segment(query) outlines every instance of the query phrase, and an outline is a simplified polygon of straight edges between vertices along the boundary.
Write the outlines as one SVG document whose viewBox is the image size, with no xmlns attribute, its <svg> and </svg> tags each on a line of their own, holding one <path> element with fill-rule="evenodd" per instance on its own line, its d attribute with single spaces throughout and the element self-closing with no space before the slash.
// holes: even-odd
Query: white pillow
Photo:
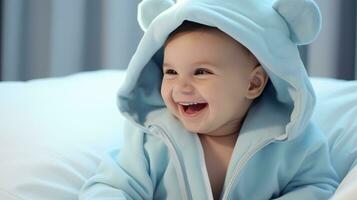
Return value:
<svg viewBox="0 0 357 200">
<path fill-rule="evenodd" d="M 350 169 L 357 164 L 357 81 L 348 81 L 320 78 L 315 78 L 311 80 L 317 96 L 317 101 L 316 108 L 314 112 L 313 118 L 318 124 L 322 130 L 328 137 L 332 157 L 332 161 L 341 179 L 344 178 Z"/>
<path fill-rule="evenodd" d="M 94 72 L 88 72 L 66 77 L 35 80 L 27 82 L 0 82 L 0 200 L 10 199 L 63 200 L 77 199 L 77 192 L 85 180 L 94 173 L 101 156 L 108 147 L 119 146 L 121 141 L 120 135 L 123 119 L 116 106 L 116 93 L 124 75 L 124 71 L 105 70 Z"/>
</svg>

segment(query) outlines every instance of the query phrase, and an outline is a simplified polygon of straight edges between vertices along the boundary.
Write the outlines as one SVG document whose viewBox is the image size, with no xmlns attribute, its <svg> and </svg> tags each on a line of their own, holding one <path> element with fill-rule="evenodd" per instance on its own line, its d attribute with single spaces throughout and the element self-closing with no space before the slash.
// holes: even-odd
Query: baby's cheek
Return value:
<svg viewBox="0 0 357 200">
<path fill-rule="evenodd" d="M 161 95 L 163 99 L 166 106 L 170 108 L 174 105 L 171 104 L 173 104 L 172 93 L 172 88 L 167 84 L 163 83 L 161 87 Z"/>
<path fill-rule="evenodd" d="M 161 85 L 161 96 L 165 102 L 166 104 L 166 100 L 168 96 L 168 88 L 167 84 L 163 81 Z"/>
</svg>

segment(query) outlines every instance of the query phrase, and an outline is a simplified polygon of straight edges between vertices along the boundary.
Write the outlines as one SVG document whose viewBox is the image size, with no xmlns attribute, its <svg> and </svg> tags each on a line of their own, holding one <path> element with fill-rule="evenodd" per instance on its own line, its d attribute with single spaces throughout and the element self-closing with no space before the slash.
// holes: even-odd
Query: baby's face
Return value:
<svg viewBox="0 0 357 200">
<path fill-rule="evenodd" d="M 164 52 L 163 77 L 161 92 L 164 101 L 169 110 L 182 122 L 185 128 L 192 132 L 211 135 L 220 136 L 232 134 L 237 132 L 252 101 L 246 98 L 249 84 L 249 75 L 256 64 L 256 60 L 252 58 L 242 46 L 229 36 L 221 32 L 214 30 L 204 31 L 200 31 L 186 32 L 177 34 L 168 42 Z"/>
</svg>

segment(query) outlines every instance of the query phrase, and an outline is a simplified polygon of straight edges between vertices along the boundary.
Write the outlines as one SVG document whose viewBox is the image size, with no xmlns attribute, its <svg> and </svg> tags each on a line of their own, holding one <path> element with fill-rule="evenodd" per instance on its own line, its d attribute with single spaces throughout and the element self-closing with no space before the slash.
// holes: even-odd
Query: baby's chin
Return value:
<svg viewBox="0 0 357 200">
<path fill-rule="evenodd" d="M 192 127 L 186 124 L 184 120 L 182 120 L 179 116 L 175 115 L 174 116 L 179 122 L 180 120 L 180 122 L 184 128 L 188 131 L 192 133 L 197 133 L 202 132 L 202 130 L 196 127 Z"/>
<path fill-rule="evenodd" d="M 227 136 L 232 134 L 228 134 L 220 132 L 222 134 L 217 134 L 217 131 L 213 130 L 208 127 L 204 128 L 192 127 L 185 125 L 185 123 L 181 121 L 181 122 L 186 130 L 190 132 L 190 133 L 194 133 L 199 135 L 200 136 L 207 136 L 218 137 L 222 137 Z"/>
<path fill-rule="evenodd" d="M 193 127 L 187 124 L 177 116 L 175 114 L 174 116 L 182 125 L 187 131 L 194 134 L 198 134 L 200 136 L 208 136 L 219 137 L 232 135 L 232 133 L 226 133 L 223 131 L 217 131 L 220 129 L 215 129 L 212 127 Z M 221 133 L 222 134 L 217 134 L 217 132 Z"/>
<path fill-rule="evenodd" d="M 210 133 L 214 131 L 209 127 L 201 127 L 205 125 L 202 125 L 200 128 L 199 126 L 190 124 L 181 118 L 179 113 L 173 112 L 173 116 L 179 121 L 180 121 L 182 125 L 188 132 L 195 133 L 203 135 L 207 135 L 216 136 L 212 134 Z"/>
<path fill-rule="evenodd" d="M 192 133 L 195 133 L 203 135 L 210 135 L 210 131 L 205 129 L 206 128 L 198 127 L 192 127 L 188 125 L 187 125 L 183 122 L 181 120 L 181 122 L 185 128 L 187 130 Z"/>
<path fill-rule="evenodd" d="M 227 136 L 232 135 L 232 133 L 224 132 L 225 131 L 220 131 L 217 129 L 212 128 L 214 127 L 199 127 L 201 128 L 196 127 L 192 128 L 194 127 L 186 126 L 183 122 L 183 127 L 184 125 L 185 129 L 192 133 L 196 133 L 200 136 L 206 136 L 219 137 L 223 137 Z"/>
</svg>

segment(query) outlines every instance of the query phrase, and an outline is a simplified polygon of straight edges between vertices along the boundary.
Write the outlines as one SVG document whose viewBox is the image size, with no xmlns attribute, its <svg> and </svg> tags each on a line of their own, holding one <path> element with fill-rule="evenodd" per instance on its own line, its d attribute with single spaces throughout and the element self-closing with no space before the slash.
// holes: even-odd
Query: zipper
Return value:
<svg viewBox="0 0 357 200">
<path fill-rule="evenodd" d="M 167 146 L 170 154 L 173 159 L 175 169 L 178 177 L 179 187 L 184 200 L 190 200 L 192 199 L 189 186 L 186 184 L 188 183 L 187 176 L 182 165 L 183 162 L 180 159 L 174 144 L 172 140 L 166 133 L 162 128 L 156 125 L 149 125 L 149 127 L 155 135 L 162 139 L 163 141 Z M 159 133 L 159 135 L 156 135 L 155 132 Z M 153 131 L 156 129 L 158 131 Z"/>
<path fill-rule="evenodd" d="M 202 147 L 202 145 L 198 136 L 196 137 L 195 138 L 196 144 L 198 148 L 200 160 L 201 170 L 203 174 L 203 177 L 206 189 L 211 192 L 208 194 L 209 198 L 209 200 L 214 200 L 213 196 L 213 192 L 211 188 L 211 185 L 208 174 L 204 156 L 204 151 Z"/>
<path fill-rule="evenodd" d="M 228 196 L 234 185 L 240 172 L 242 169 L 251 158 L 259 151 L 277 139 L 273 138 L 272 139 L 266 140 L 259 145 L 254 151 L 248 153 L 238 162 L 237 166 L 234 171 L 233 174 L 232 178 L 231 178 L 229 183 L 226 189 L 224 190 L 223 195 L 221 199 L 224 200 L 228 200 Z"/>
</svg>

